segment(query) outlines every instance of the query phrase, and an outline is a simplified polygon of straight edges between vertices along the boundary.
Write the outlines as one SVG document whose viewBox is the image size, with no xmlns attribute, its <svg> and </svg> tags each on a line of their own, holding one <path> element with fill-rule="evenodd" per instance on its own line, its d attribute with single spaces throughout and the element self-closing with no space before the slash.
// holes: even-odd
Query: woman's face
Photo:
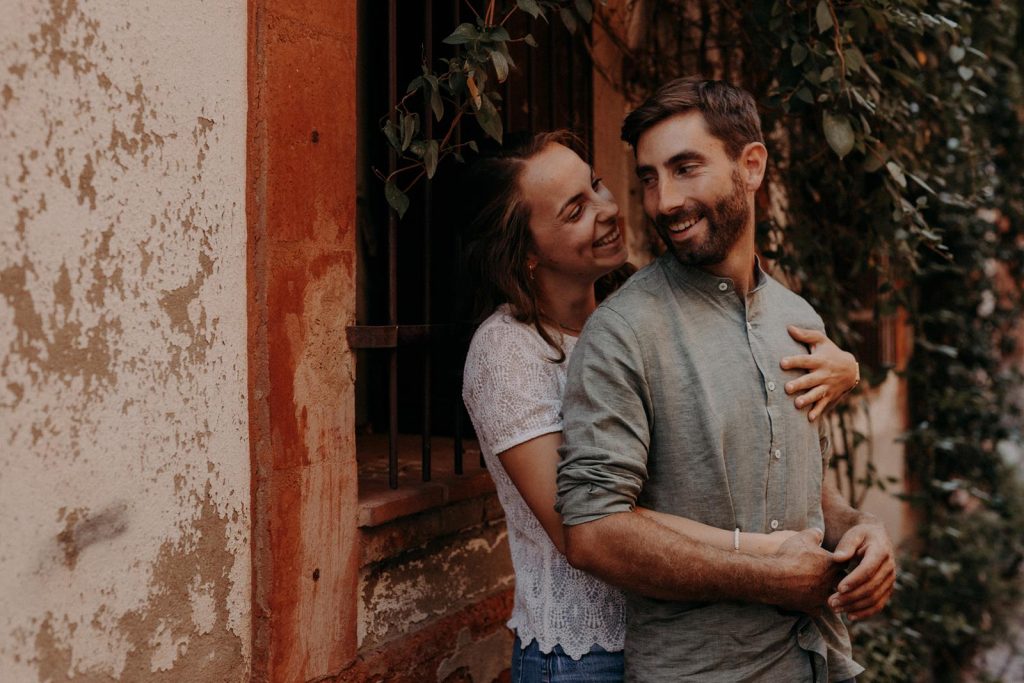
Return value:
<svg viewBox="0 0 1024 683">
<path fill-rule="evenodd" d="M 536 261 L 535 275 L 540 276 L 546 271 L 558 279 L 568 278 L 591 282 L 624 264 L 628 255 L 617 204 L 609 191 L 594 174 L 593 169 L 574 152 L 561 144 L 553 143 L 527 161 L 519 179 L 520 190 L 531 211 L 530 228 L 534 245 L 529 256 Z"/>
</svg>

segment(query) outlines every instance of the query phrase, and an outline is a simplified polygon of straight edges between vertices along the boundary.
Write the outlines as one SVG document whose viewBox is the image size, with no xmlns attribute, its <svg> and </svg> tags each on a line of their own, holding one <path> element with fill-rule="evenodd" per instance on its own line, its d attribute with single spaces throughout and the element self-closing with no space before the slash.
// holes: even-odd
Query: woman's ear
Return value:
<svg viewBox="0 0 1024 683">
<path fill-rule="evenodd" d="M 759 142 L 753 142 L 747 144 L 741 152 L 739 162 L 742 175 L 748 190 L 755 191 L 760 188 L 766 171 L 768 153 L 765 145 Z"/>
</svg>

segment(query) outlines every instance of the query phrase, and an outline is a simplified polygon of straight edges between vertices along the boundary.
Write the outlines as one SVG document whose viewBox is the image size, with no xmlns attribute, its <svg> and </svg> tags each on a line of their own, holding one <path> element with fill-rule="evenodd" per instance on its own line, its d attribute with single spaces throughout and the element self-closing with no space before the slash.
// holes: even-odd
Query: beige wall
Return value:
<svg viewBox="0 0 1024 683">
<path fill-rule="evenodd" d="M 247 675 L 250 643 L 249 453 L 247 429 L 245 267 L 246 4 L 242 2 L 153 2 L 2 0 L 0 7 L 0 391 L 0 675 L 4 680 L 242 680 Z"/>
</svg>

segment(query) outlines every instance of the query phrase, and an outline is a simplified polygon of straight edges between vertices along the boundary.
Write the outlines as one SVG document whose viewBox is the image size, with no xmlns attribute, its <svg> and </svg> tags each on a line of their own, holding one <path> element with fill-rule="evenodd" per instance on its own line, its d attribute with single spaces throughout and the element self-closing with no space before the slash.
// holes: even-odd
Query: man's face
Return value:
<svg viewBox="0 0 1024 683">
<path fill-rule="evenodd" d="M 641 135 L 636 146 L 637 172 L 643 187 L 643 203 L 645 212 L 653 221 L 660 237 L 683 264 L 698 266 L 719 264 L 726 258 L 751 223 L 750 199 L 738 163 L 730 158 L 722 141 L 708 133 L 703 115 L 695 111 L 674 116 L 657 124 Z"/>
</svg>

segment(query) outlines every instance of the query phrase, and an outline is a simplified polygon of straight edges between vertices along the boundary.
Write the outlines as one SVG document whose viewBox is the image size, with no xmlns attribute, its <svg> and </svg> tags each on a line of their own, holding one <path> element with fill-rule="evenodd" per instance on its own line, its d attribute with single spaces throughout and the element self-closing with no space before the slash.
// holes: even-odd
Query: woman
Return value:
<svg viewBox="0 0 1024 683">
<path fill-rule="evenodd" d="M 561 443 L 561 401 L 566 375 L 566 361 L 585 322 L 601 296 L 631 273 L 618 207 L 607 188 L 573 149 L 574 139 L 565 132 L 544 133 L 475 163 L 461 195 L 469 205 L 467 263 L 478 281 L 477 293 L 484 313 L 491 313 L 476 330 L 466 362 L 463 395 L 506 516 L 516 581 L 514 610 L 508 626 L 516 632 L 512 666 L 513 683 L 547 680 L 621 681 L 623 673 L 624 602 L 618 590 L 570 566 L 565 560 L 561 520 L 554 508 L 558 448 Z M 805 392 L 795 400 L 799 409 L 809 405 L 812 420 L 856 383 L 856 362 L 818 332 L 790 328 L 795 339 L 815 346 L 814 354 L 782 360 L 786 367 L 813 370 L 787 387 L 788 393 Z M 793 532 L 739 534 L 650 510 L 638 511 L 681 533 L 718 547 L 771 555 Z"/>
</svg>

